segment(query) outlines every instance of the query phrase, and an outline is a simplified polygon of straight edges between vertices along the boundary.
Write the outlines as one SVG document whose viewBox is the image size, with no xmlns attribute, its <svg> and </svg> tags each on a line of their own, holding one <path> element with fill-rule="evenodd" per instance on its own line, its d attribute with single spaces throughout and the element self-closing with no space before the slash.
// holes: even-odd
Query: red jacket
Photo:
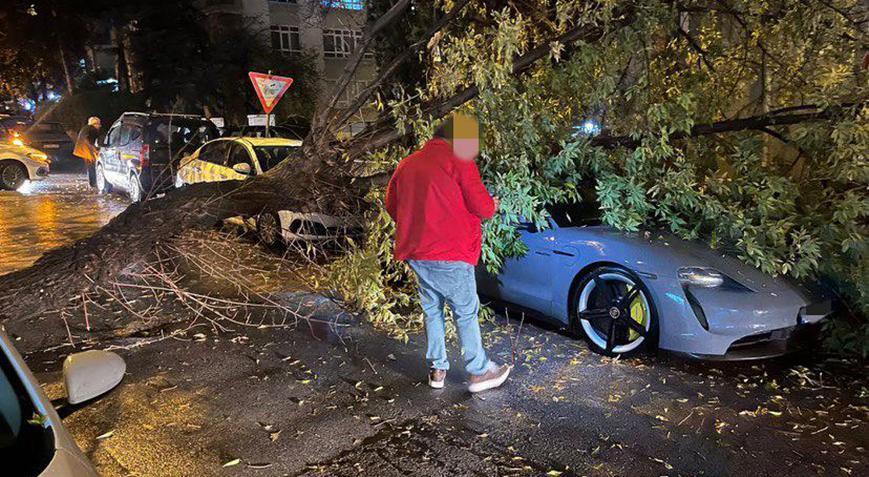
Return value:
<svg viewBox="0 0 869 477">
<path fill-rule="evenodd" d="M 401 161 L 391 179 L 386 192 L 386 209 L 396 224 L 396 242 L 394 251 L 396 260 L 428 260 L 461 261 L 476 265 L 479 259 L 481 250 L 481 220 L 491 218 L 495 211 L 494 201 L 482 183 L 478 169 L 473 161 L 460 159 L 454 156 L 451 145 L 443 139 L 436 138 L 427 142 L 423 148 Z"/>
</svg>

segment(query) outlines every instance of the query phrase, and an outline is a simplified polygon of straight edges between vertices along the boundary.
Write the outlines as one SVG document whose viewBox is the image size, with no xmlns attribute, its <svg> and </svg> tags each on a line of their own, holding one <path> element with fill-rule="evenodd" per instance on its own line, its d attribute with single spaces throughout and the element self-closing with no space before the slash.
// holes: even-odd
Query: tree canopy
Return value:
<svg viewBox="0 0 869 477">
<path fill-rule="evenodd" d="M 775 0 L 771 1 L 540 1 L 516 2 L 441 2 L 444 12 L 464 4 L 460 19 L 430 37 L 424 50 L 426 85 L 380 107 L 390 114 L 394 137 L 412 131 L 415 141 L 371 155 L 373 171 L 388 171 L 416 144 L 428 137 L 445 104 L 476 115 L 484 126 L 483 151 L 479 164 L 491 191 L 501 197 L 504 213 L 485 225 L 484 262 L 495 270 L 505 257 L 524 252 L 511 225 L 520 215 L 544 225 L 546 203 L 580 200 L 579 191 L 588 187 L 597 193 L 605 222 L 626 231 L 667 230 L 687 239 L 699 239 L 739 257 L 770 274 L 786 274 L 798 279 L 826 277 L 848 298 L 850 319 L 836 333 L 843 345 L 866 354 L 869 295 L 866 254 L 867 178 L 866 71 L 862 65 L 866 40 L 866 10 L 860 1 Z M 381 210 L 373 211 L 373 232 L 366 246 L 342 262 L 337 277 L 366 310 L 389 323 L 411 296 L 382 291 L 406 271 L 389 260 L 390 223 Z M 590 135 L 580 127 L 587 120 L 603 127 L 599 136 Z M 346 270 L 368 270 L 367 281 Z M 363 139 L 377 142 L 375 132 Z"/>
</svg>

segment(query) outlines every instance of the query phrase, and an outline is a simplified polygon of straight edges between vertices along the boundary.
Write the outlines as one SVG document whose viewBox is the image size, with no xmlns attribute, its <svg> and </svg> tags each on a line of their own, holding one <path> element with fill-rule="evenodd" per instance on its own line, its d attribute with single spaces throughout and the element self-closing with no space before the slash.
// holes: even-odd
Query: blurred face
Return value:
<svg viewBox="0 0 869 477">
<path fill-rule="evenodd" d="M 452 142 L 454 154 L 459 158 L 465 160 L 474 160 L 479 154 L 480 150 L 479 125 L 475 118 L 462 114 L 455 114 L 453 117 L 453 135 Z"/>
<path fill-rule="evenodd" d="M 480 150 L 479 143 L 479 139 L 454 139 L 452 144 L 454 153 L 458 158 L 466 160 L 474 160 L 479 154 Z"/>
</svg>

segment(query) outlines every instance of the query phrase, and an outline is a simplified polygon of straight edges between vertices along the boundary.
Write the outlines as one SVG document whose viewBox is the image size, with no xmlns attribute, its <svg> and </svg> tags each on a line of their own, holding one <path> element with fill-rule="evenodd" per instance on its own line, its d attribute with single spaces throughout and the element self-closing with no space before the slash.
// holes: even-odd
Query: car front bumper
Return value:
<svg viewBox="0 0 869 477">
<path fill-rule="evenodd" d="M 823 323 L 817 322 L 815 323 L 798 325 L 793 327 L 744 337 L 733 342 L 724 355 L 715 355 L 696 353 L 684 353 L 685 355 L 698 359 L 724 361 L 740 361 L 757 360 L 777 357 L 811 348 L 819 342 L 820 333 Z"/>
</svg>

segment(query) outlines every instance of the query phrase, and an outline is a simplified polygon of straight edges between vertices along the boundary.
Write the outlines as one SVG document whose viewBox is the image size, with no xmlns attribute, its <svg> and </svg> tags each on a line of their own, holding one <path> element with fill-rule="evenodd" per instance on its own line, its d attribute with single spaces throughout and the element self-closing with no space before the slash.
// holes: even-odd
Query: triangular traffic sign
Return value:
<svg viewBox="0 0 869 477">
<path fill-rule="evenodd" d="M 265 113 L 270 113 L 293 82 L 293 78 L 272 75 L 254 72 L 249 72 L 249 76 L 259 99 L 263 107 Z"/>
</svg>

